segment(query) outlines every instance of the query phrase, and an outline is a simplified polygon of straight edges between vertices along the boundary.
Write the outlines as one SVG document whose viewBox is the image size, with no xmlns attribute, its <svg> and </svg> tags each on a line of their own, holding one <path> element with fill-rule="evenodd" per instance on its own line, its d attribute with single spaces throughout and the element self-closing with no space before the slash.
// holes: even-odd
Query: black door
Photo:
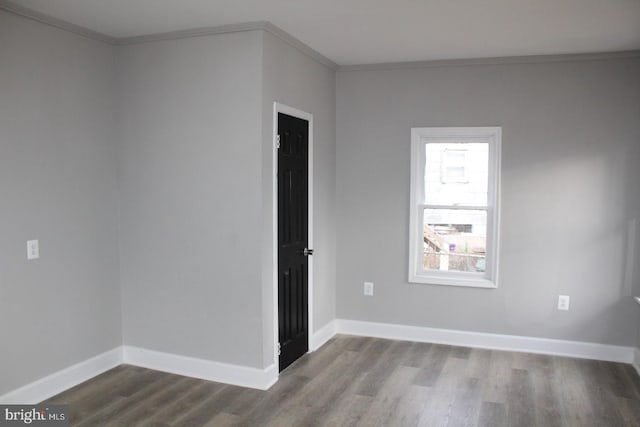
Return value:
<svg viewBox="0 0 640 427">
<path fill-rule="evenodd" d="M 279 338 L 280 348 L 279 366 L 280 372 L 308 351 L 308 191 L 308 135 L 309 123 L 305 120 L 279 113 L 278 118 L 279 145 L 278 152 L 278 304 Z"/>
</svg>

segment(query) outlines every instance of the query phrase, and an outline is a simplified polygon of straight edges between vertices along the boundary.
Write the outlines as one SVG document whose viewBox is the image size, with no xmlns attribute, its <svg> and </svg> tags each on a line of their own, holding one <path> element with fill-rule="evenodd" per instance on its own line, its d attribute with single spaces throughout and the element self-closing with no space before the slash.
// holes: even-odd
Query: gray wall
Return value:
<svg viewBox="0 0 640 427">
<path fill-rule="evenodd" d="M 0 395 L 56 371 L 121 345 L 120 295 L 118 284 L 116 156 L 115 144 L 113 48 L 109 46 L 0 11 L 0 192 L 2 199 L 0 213 L 0 323 Z M 40 239 L 40 260 L 26 261 L 26 241 L 30 239 Z"/>
<path fill-rule="evenodd" d="M 629 276 L 627 249 L 629 245 L 629 221 L 639 218 L 640 59 L 436 67 L 430 68 L 339 72 L 337 78 L 337 212 L 338 221 L 337 284 L 337 318 L 625 345 L 633 345 L 637 332 L 637 306 L 630 297 L 635 279 Z M 410 128 L 419 126 L 502 126 L 502 221 L 499 289 L 493 290 L 411 284 L 407 282 Z M 558 294 L 571 295 L 571 311 L 562 312 L 555 309 Z M 375 282 L 375 297 L 362 296 L 362 281 Z"/>
<path fill-rule="evenodd" d="M 640 293 L 640 270 L 632 264 L 640 253 L 640 59 L 523 64 L 459 66 L 396 70 L 339 72 L 335 73 L 271 34 L 259 31 L 147 43 L 116 48 L 0 11 L 0 144 L 0 192 L 3 198 L 0 225 L 0 342 L 7 343 L 0 354 L 0 385 L 0 394 L 124 343 L 160 351 L 261 368 L 273 364 L 271 132 L 273 100 L 314 114 L 314 332 L 336 317 L 341 318 L 640 346 L 640 310 L 629 296 Z M 497 290 L 407 284 L 409 131 L 412 126 L 483 126 L 503 126 L 503 165 L 501 282 Z M 41 260 L 26 262 L 24 242 L 40 238 Z M 559 292 L 573 297 L 569 313 L 554 310 Z M 362 297 L 362 281 L 375 281 L 375 297 Z M 632 221 L 637 223 L 635 237 L 630 233 Z"/>
<path fill-rule="evenodd" d="M 634 265 L 634 275 L 635 287 L 634 296 L 640 296 L 640 221 L 637 221 L 636 224 L 637 229 L 636 230 L 637 234 L 636 239 L 635 249 L 636 261 Z M 636 332 L 636 341 L 635 345 L 640 355 L 640 305 L 636 302 L 636 317 L 631 319 L 635 324 L 637 329 Z M 638 183 L 636 188 L 640 188 L 640 179 Z M 639 143 L 637 149 L 640 150 L 640 145 Z M 638 212 L 640 212 L 640 207 L 638 207 Z"/>
<path fill-rule="evenodd" d="M 260 247 L 263 220 L 260 208 L 262 163 L 260 145 L 262 128 L 261 105 L 261 32 L 255 31 L 148 43 L 124 47 L 118 52 L 119 106 L 122 144 L 120 152 L 120 215 L 121 279 L 123 294 L 124 343 L 144 348 L 240 365 L 262 367 L 262 315 L 260 255 L 254 248 Z"/>
<path fill-rule="evenodd" d="M 313 263 L 314 267 L 313 278 L 313 333 L 335 318 L 335 255 L 336 247 L 335 190 L 335 72 L 269 33 L 263 32 L 263 78 L 262 99 L 263 141 L 262 162 L 263 196 L 262 200 L 263 224 L 263 273 L 264 347 L 265 366 L 273 363 L 273 251 L 272 212 L 273 206 L 272 169 L 273 102 L 276 101 L 312 114 L 314 119 L 313 172 L 313 228 L 314 248 Z"/>
<path fill-rule="evenodd" d="M 640 305 L 636 305 L 636 309 L 635 324 L 637 329 L 636 330 L 636 347 L 640 353 Z M 638 273 L 639 269 L 636 267 L 636 288 L 634 294 L 636 296 L 640 296 L 640 280 L 638 277 Z M 640 259 L 639 257 L 636 265 L 640 265 Z M 635 247 L 638 248 L 638 246 Z M 633 317 L 632 320 L 633 322 Z"/>
</svg>

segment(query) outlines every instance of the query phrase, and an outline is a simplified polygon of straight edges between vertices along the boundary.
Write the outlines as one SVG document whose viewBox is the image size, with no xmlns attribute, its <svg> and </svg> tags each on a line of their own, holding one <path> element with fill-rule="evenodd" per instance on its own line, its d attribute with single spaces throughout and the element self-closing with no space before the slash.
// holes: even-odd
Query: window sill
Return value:
<svg viewBox="0 0 640 427">
<path fill-rule="evenodd" d="M 495 289 L 497 288 L 497 282 L 484 278 L 473 278 L 456 276 L 454 277 L 449 277 L 433 275 L 411 275 L 409 278 L 409 283 L 422 284 L 437 285 L 450 286 Z"/>
</svg>

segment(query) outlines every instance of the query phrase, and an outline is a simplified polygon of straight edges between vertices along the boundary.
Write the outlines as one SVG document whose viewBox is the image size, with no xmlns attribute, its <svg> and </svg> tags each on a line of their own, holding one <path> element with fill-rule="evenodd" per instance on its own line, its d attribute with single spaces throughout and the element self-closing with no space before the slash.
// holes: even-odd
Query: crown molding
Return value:
<svg viewBox="0 0 640 427">
<path fill-rule="evenodd" d="M 0 0 L 0 10 L 58 28 L 62 30 L 111 45 L 122 46 L 144 43 L 238 32 L 261 30 L 267 32 L 285 42 L 330 69 L 339 72 L 365 71 L 462 66 L 545 63 L 578 61 L 623 59 L 640 57 L 640 50 L 571 54 L 516 56 L 485 58 L 435 60 L 420 61 L 346 65 L 339 65 L 287 32 L 267 21 L 261 21 L 184 30 L 154 34 L 119 38 L 113 37 L 51 16 L 19 5 L 12 1 Z"/>
<path fill-rule="evenodd" d="M 42 23 L 88 38 L 106 43 L 110 45 L 123 46 L 160 41 L 175 40 L 180 39 L 249 31 L 265 31 L 285 42 L 335 72 L 338 68 L 337 64 L 282 29 L 267 21 L 261 21 L 190 29 L 146 35 L 118 38 L 94 31 L 19 5 L 11 1 L 0 0 L 0 10 Z"/>
<path fill-rule="evenodd" d="M 13 2 L 4 0 L 0 0 L 0 10 L 45 24 L 68 32 L 111 45 L 115 45 L 117 39 L 113 37 L 68 22 L 51 16 L 19 5 Z"/>
<path fill-rule="evenodd" d="M 539 55 L 498 57 L 488 58 L 456 59 L 384 63 L 353 65 L 342 65 L 338 67 L 337 72 L 367 71 L 426 68 L 439 67 L 488 65 L 523 64 L 547 63 L 560 62 L 585 61 L 636 58 L 640 58 L 640 50 L 632 50 L 630 51 L 589 53 L 575 54 Z"/>
<path fill-rule="evenodd" d="M 116 40 L 116 45 L 123 46 L 147 43 L 161 41 L 176 40 L 185 38 L 200 37 L 230 33 L 263 30 L 266 25 L 266 21 L 257 21 L 245 23 L 225 25 L 210 27 L 205 27 L 167 32 L 144 35 L 120 38 Z"/>
<path fill-rule="evenodd" d="M 293 36 L 285 31 L 269 22 L 265 22 L 263 30 L 269 33 L 287 43 L 301 52 L 307 55 L 318 62 L 336 72 L 339 68 L 339 65 Z"/>
<path fill-rule="evenodd" d="M 329 59 L 290 34 L 271 23 L 267 21 L 252 22 L 210 27 L 206 27 L 184 30 L 131 37 L 116 39 L 116 45 L 122 46 L 154 42 L 180 39 L 249 31 L 264 31 L 269 33 L 334 71 L 338 69 L 338 65 Z"/>
</svg>

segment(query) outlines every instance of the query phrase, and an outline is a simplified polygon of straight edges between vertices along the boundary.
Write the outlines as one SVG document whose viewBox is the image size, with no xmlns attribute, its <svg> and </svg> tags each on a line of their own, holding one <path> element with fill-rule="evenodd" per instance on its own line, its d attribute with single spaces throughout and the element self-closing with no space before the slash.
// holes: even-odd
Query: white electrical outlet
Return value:
<svg viewBox="0 0 640 427">
<path fill-rule="evenodd" d="M 30 260 L 34 260 L 39 258 L 39 241 L 37 240 L 31 240 L 27 241 L 27 259 Z"/>
<path fill-rule="evenodd" d="M 570 298 L 569 296 L 565 295 L 559 295 L 558 300 L 558 310 L 562 310 L 566 311 L 569 310 Z"/>
<path fill-rule="evenodd" d="M 364 282 L 364 295 L 369 296 L 373 296 L 374 288 L 373 289 L 374 285 L 372 282 Z"/>
</svg>

